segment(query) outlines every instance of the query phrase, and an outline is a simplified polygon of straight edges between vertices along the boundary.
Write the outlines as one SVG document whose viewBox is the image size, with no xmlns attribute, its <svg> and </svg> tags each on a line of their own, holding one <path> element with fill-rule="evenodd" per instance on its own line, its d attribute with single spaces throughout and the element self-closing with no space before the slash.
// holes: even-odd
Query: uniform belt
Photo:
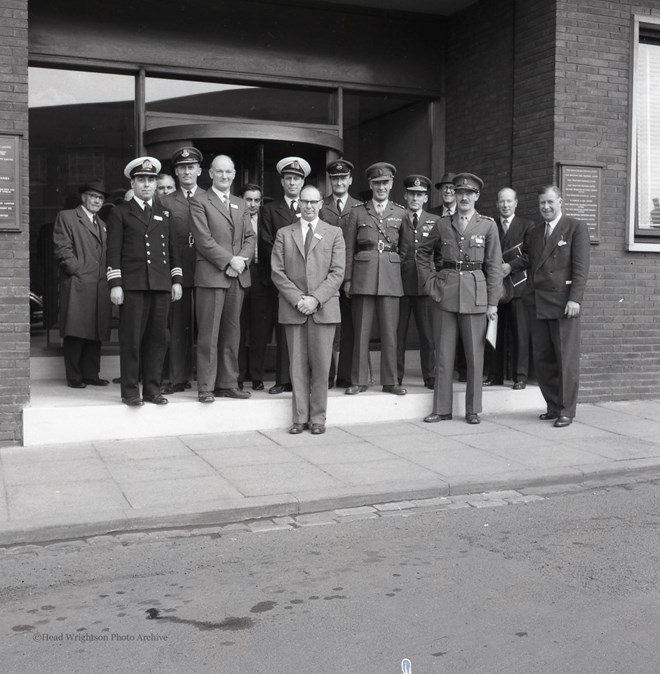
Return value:
<svg viewBox="0 0 660 674">
<path fill-rule="evenodd" d="M 472 271 L 477 270 L 482 268 L 482 263 L 474 262 L 450 261 L 442 261 L 438 268 L 443 269 L 449 269 L 461 271 Z"/>
<path fill-rule="evenodd" d="M 379 241 L 377 244 L 372 242 L 366 242 L 358 243 L 358 251 L 373 250 L 377 250 L 380 252 L 398 252 L 397 247 L 391 244 L 386 244 L 382 241 Z"/>
</svg>

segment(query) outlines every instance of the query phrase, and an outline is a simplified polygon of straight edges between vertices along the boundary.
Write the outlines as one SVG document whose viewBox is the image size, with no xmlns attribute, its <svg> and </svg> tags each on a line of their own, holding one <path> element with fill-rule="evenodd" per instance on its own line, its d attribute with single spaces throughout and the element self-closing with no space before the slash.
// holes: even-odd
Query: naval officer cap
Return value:
<svg viewBox="0 0 660 674">
<path fill-rule="evenodd" d="M 148 156 L 144 156 L 133 160 L 127 164 L 124 170 L 124 174 L 129 180 L 139 175 L 150 175 L 157 176 L 161 170 L 161 162 L 156 158 Z"/>
<path fill-rule="evenodd" d="M 327 166 L 326 171 L 329 177 L 339 177 L 351 175 L 354 169 L 354 165 L 350 162 L 343 159 L 330 162 Z"/>
<path fill-rule="evenodd" d="M 446 172 L 439 181 L 435 183 L 434 188 L 441 189 L 443 185 L 448 184 L 453 185 L 453 181 L 456 175 L 452 172 Z"/>
<path fill-rule="evenodd" d="M 459 173 L 454 178 L 453 183 L 456 190 L 460 190 L 480 192 L 484 185 L 483 181 L 476 175 L 469 173 Z"/>
<path fill-rule="evenodd" d="M 431 180 L 425 176 L 420 174 L 412 174 L 403 179 L 404 188 L 408 191 L 428 192 L 431 187 Z"/>
<path fill-rule="evenodd" d="M 394 165 L 386 162 L 378 162 L 373 164 L 366 169 L 366 176 L 369 181 L 374 180 L 386 180 L 394 177 L 396 173 L 396 169 Z"/>
<path fill-rule="evenodd" d="M 172 167 L 181 164 L 189 164 L 196 163 L 201 164 L 202 160 L 202 155 L 200 151 L 191 146 L 183 147 L 174 152 L 171 159 Z"/>
<path fill-rule="evenodd" d="M 276 167 L 277 172 L 281 175 L 287 173 L 291 173 L 305 178 L 311 174 L 311 166 L 307 161 L 299 157 L 292 156 L 281 159 L 277 164 Z"/>
</svg>

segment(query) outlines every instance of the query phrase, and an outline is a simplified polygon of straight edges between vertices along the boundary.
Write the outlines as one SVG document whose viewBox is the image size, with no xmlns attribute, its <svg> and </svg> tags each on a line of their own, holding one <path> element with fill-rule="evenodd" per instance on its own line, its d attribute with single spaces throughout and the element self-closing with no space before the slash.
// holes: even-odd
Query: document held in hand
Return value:
<svg viewBox="0 0 660 674">
<path fill-rule="evenodd" d="M 502 255 L 503 262 L 511 264 L 511 262 L 522 256 L 522 244 L 518 244 L 503 252 Z M 509 277 L 514 287 L 523 283 L 527 280 L 527 274 L 526 270 L 520 270 L 522 271 L 512 272 Z"/>
<path fill-rule="evenodd" d="M 491 320 L 487 320 L 487 325 L 486 340 L 494 349 L 496 348 L 497 336 L 498 318 L 496 315 L 495 318 Z"/>
</svg>

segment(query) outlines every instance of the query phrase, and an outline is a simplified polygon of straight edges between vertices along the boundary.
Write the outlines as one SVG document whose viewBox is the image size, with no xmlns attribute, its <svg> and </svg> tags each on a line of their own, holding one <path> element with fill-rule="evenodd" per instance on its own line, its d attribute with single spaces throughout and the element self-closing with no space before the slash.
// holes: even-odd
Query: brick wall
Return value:
<svg viewBox="0 0 660 674">
<path fill-rule="evenodd" d="M 0 444 L 14 444 L 20 442 L 22 436 L 21 411 L 29 399 L 29 309 L 28 234 L 27 215 L 28 211 L 27 144 L 28 117 L 27 82 L 27 0 L 0 0 L 0 135 L 18 131 L 23 132 L 23 146 L 22 161 L 24 169 L 20 189 L 21 195 L 22 231 L 18 233 L 12 232 L 0 232 Z"/>
<path fill-rule="evenodd" d="M 585 300 L 583 326 L 582 401 L 660 397 L 660 297 L 658 281 L 660 277 L 660 254 L 625 252 L 626 207 L 628 183 L 628 149 L 632 14 L 660 17 L 657 0 L 626 1 L 582 0 L 578 3 L 560 0 L 557 5 L 556 74 L 556 105 L 554 151 L 555 161 L 589 161 L 603 164 L 600 233 L 600 244 L 592 247 L 591 273 Z"/>
</svg>

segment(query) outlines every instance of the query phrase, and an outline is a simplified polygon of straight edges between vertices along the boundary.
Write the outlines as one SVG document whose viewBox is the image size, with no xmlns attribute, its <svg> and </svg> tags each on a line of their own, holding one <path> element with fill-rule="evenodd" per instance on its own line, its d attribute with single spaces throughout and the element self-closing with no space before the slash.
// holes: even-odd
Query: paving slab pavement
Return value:
<svg viewBox="0 0 660 674">
<path fill-rule="evenodd" d="M 485 414 L 479 427 L 466 424 L 462 418 L 434 424 L 413 420 L 382 423 L 329 426 L 325 436 L 289 435 L 285 429 L 173 436 L 154 438 L 0 448 L 0 545 L 15 545 L 155 529 L 210 526 L 268 518 L 270 523 L 250 525 L 256 530 L 287 525 L 287 516 L 309 524 L 327 522 L 322 511 L 335 511 L 352 518 L 372 516 L 374 507 L 382 513 L 398 511 L 417 501 L 467 495 L 474 499 L 483 492 L 516 490 L 527 497 L 549 485 L 568 484 L 584 485 L 660 477 L 660 400 L 581 404 L 573 425 L 559 430 L 528 412 Z"/>
</svg>

